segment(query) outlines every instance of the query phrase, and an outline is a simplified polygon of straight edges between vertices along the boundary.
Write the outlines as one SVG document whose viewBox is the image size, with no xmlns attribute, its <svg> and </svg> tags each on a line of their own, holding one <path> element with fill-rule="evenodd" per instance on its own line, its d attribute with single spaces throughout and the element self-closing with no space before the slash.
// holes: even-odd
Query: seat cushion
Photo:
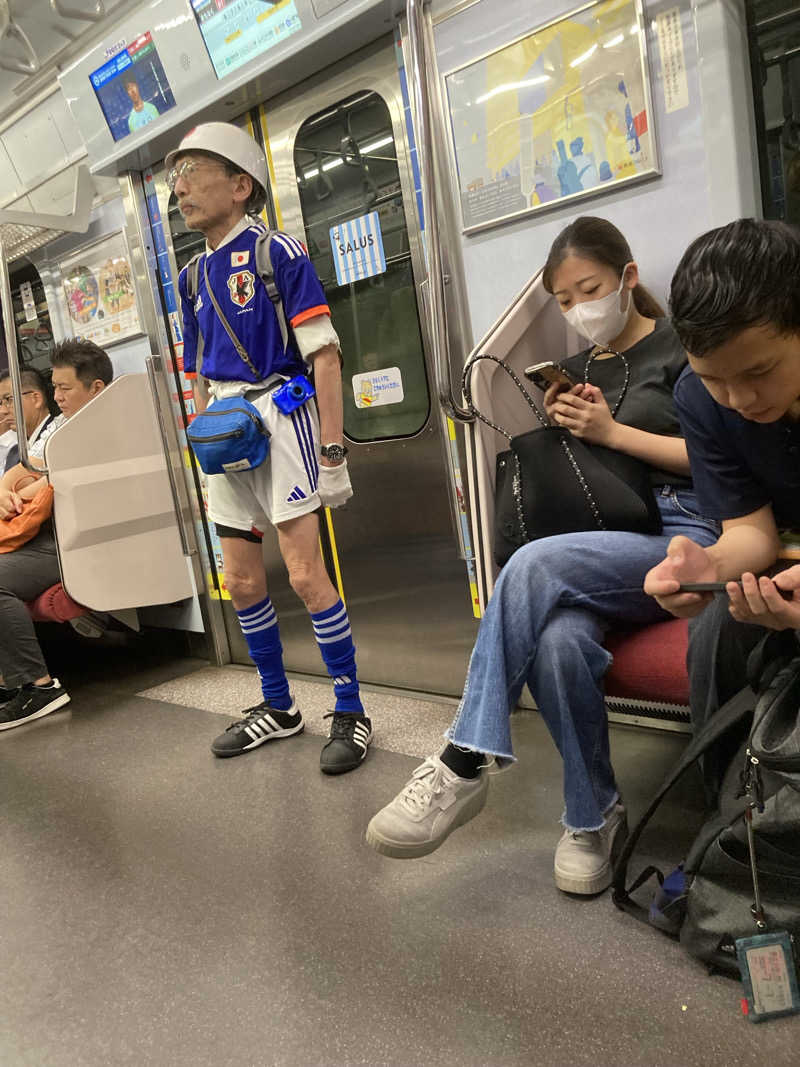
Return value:
<svg viewBox="0 0 800 1067">
<path fill-rule="evenodd" d="M 689 704 L 689 683 L 686 667 L 686 657 L 688 646 L 688 622 L 683 619 L 673 619 L 635 629 L 609 631 L 605 644 L 615 659 L 605 678 L 606 694 L 612 696 L 684 705 Z"/>
<path fill-rule="evenodd" d="M 27 603 L 28 610 L 34 620 L 40 622 L 65 622 L 83 615 L 88 614 L 88 610 L 71 599 L 64 589 L 62 584 L 58 583 L 46 590 L 31 602 Z"/>
</svg>

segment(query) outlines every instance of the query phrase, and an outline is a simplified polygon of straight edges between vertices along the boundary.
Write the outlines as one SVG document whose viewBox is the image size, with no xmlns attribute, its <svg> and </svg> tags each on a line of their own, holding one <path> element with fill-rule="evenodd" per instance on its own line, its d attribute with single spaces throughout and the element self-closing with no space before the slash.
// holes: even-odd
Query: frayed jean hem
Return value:
<svg viewBox="0 0 800 1067">
<path fill-rule="evenodd" d="M 620 802 L 621 798 L 619 792 L 615 792 L 614 797 L 605 810 L 602 822 L 598 825 L 592 826 L 572 826 L 567 821 L 567 813 L 565 808 L 560 819 L 560 823 L 566 831 L 571 833 L 590 832 L 596 832 L 602 830 L 606 824 L 608 816 L 616 804 Z"/>
</svg>

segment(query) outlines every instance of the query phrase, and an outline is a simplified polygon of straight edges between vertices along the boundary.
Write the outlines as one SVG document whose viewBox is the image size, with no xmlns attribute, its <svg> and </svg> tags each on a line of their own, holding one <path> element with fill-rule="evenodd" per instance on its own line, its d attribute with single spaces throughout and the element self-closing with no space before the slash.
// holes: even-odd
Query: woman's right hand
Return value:
<svg viewBox="0 0 800 1067">
<path fill-rule="evenodd" d="M 0 520 L 7 520 L 22 512 L 23 508 L 23 501 L 17 493 L 7 489 L 0 488 Z"/>
<path fill-rule="evenodd" d="M 579 384 L 567 389 L 563 385 L 556 383 L 552 383 L 548 388 L 544 394 L 543 399 L 544 408 L 547 415 L 551 422 L 555 422 L 554 418 L 555 412 L 554 407 L 559 396 L 566 393 L 581 397 L 586 386 Z"/>
</svg>

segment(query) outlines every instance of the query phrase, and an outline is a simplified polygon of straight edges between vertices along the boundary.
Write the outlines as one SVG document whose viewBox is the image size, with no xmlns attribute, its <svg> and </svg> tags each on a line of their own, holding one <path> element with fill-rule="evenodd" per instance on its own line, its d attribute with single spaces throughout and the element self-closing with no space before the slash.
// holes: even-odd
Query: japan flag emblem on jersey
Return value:
<svg viewBox="0 0 800 1067">
<path fill-rule="evenodd" d="M 231 253 L 231 267 L 242 267 L 247 265 L 249 261 L 249 249 L 244 249 L 246 250 Z"/>
<path fill-rule="evenodd" d="M 228 281 L 228 288 L 231 299 L 237 306 L 242 307 L 246 306 L 254 296 L 255 288 L 255 282 L 254 275 L 248 270 L 235 273 L 229 276 Z"/>
</svg>

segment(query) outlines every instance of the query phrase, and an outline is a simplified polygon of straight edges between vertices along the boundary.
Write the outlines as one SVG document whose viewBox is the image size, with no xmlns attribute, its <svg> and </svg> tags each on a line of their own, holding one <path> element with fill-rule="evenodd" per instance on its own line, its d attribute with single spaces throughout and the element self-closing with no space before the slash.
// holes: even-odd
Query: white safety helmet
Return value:
<svg viewBox="0 0 800 1067">
<path fill-rule="evenodd" d="M 186 151 L 200 151 L 211 152 L 226 159 L 246 173 L 250 175 L 265 193 L 268 186 L 267 164 L 264 152 L 255 140 L 246 132 L 233 124 L 221 122 L 210 122 L 197 125 L 185 135 L 177 148 L 166 155 L 165 164 L 168 171 L 172 168 L 175 158 Z M 263 205 L 265 196 L 261 196 L 259 208 Z"/>
</svg>

